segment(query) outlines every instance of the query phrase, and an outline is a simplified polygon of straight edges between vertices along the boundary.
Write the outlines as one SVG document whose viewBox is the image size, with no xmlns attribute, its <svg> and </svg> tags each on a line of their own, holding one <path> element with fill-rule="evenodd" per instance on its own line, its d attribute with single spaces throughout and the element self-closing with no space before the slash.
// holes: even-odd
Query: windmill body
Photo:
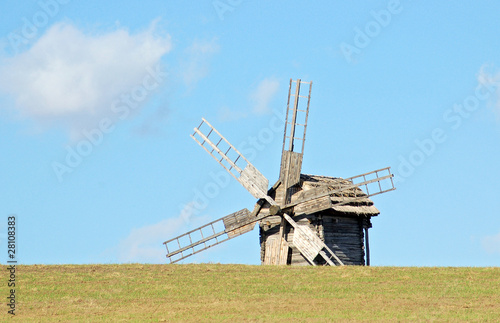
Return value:
<svg viewBox="0 0 500 323">
<path fill-rule="evenodd" d="M 371 217 L 376 216 L 380 213 L 368 196 L 350 204 L 338 205 L 335 204 L 343 201 L 342 196 L 334 195 L 323 197 L 321 201 L 314 201 L 300 204 L 294 207 L 295 216 L 293 218 L 298 225 L 308 227 L 320 237 L 324 242 L 339 258 L 344 265 L 369 265 L 369 247 L 367 234 L 371 224 Z M 279 264 L 277 255 L 280 251 L 279 243 L 282 234 L 290 248 L 286 254 L 286 259 L 280 264 L 297 265 L 309 265 L 309 262 L 294 245 L 294 228 L 290 226 L 285 226 L 283 234 L 280 233 L 281 221 L 281 216 L 269 216 L 259 222 L 261 251 L 261 263 L 267 265 Z M 291 197 L 292 202 L 296 201 L 303 194 L 319 187 L 334 187 L 340 184 L 349 184 L 345 180 L 338 178 L 300 174 L 300 184 L 294 187 Z M 356 191 L 357 195 L 363 194 L 358 187 L 350 189 Z M 319 207 L 322 211 L 316 211 Z M 324 263 L 319 259 L 319 263 Z"/>
<path fill-rule="evenodd" d="M 249 191 L 258 200 L 252 212 L 245 208 L 186 233 L 164 242 L 167 250 L 167 259 L 172 263 L 176 262 L 252 230 L 258 221 L 260 229 L 261 257 L 262 264 L 283 265 L 360 265 L 369 264 L 368 230 L 371 226 L 371 217 L 380 214 L 369 197 L 395 189 L 389 167 L 345 179 L 301 174 L 302 164 L 311 96 L 312 82 L 303 82 L 299 80 L 290 80 L 279 180 L 268 190 L 269 180 L 262 174 L 204 118 L 191 137 L 203 148 L 227 171 Z"/>
</svg>

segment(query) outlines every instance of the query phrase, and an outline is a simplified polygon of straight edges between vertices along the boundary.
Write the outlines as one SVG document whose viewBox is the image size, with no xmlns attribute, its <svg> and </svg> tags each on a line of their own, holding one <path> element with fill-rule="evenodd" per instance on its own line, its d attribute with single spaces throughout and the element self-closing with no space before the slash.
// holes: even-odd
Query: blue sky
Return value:
<svg viewBox="0 0 500 323">
<path fill-rule="evenodd" d="M 7 215 L 18 215 L 19 260 L 25 264 L 165 262 L 162 242 L 195 227 L 254 204 L 255 200 L 236 180 L 227 178 L 220 166 L 188 137 L 204 116 L 274 184 L 279 174 L 283 119 L 290 77 L 313 82 L 303 173 L 347 177 L 391 165 L 398 190 L 372 198 L 382 214 L 374 219 L 370 235 L 372 264 L 398 266 L 500 266 L 500 215 L 495 206 L 500 196 L 500 71 L 499 4 L 487 1 L 463 3 L 421 3 L 414 1 L 372 1 L 368 3 L 276 1 L 200 0 L 195 7 L 184 1 L 122 1 L 114 4 L 95 1 L 43 0 L 36 2 L 3 4 L 0 13 L 0 154 L 1 238 L 5 247 Z M 258 229 L 191 258 L 185 261 L 259 264 Z"/>
</svg>

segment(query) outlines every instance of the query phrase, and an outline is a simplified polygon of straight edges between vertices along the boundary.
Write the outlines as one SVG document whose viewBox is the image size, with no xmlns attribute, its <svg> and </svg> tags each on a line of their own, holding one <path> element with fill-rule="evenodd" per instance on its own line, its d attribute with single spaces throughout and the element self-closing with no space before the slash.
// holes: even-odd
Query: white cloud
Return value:
<svg viewBox="0 0 500 323">
<path fill-rule="evenodd" d="M 166 249 L 162 243 L 166 240 L 189 230 L 185 229 L 191 224 L 206 220 L 204 217 L 195 217 L 199 210 L 194 202 L 190 202 L 184 206 L 178 217 L 164 220 L 158 223 L 135 229 L 133 229 L 127 237 L 119 243 L 117 247 L 107 251 L 106 254 L 112 253 L 116 255 L 118 262 L 124 263 L 166 263 Z"/>
<path fill-rule="evenodd" d="M 250 94 L 250 98 L 253 104 L 253 112 L 259 115 L 271 113 L 272 111 L 270 104 L 272 100 L 276 94 L 279 88 L 279 81 L 273 78 L 266 78 L 260 82 L 255 90 Z"/>
<path fill-rule="evenodd" d="M 248 117 L 248 114 L 244 112 L 240 111 L 233 110 L 227 107 L 228 106 L 222 106 L 218 111 L 218 119 L 222 122 L 229 122 L 238 120 L 244 118 Z"/>
<path fill-rule="evenodd" d="M 486 236 L 481 239 L 481 243 L 484 250 L 489 253 L 492 254 L 499 254 L 500 256 L 500 231 L 498 234 L 490 236 Z"/>
<path fill-rule="evenodd" d="M 101 34 L 87 34 L 68 23 L 56 23 L 27 51 L 10 58 L 4 58 L 0 67 L 0 90 L 14 97 L 19 115 L 33 119 L 43 126 L 56 124 L 64 126 L 74 133 L 78 133 L 85 128 L 93 126 L 104 117 L 112 114 L 111 105 L 124 94 L 130 93 L 144 82 L 146 76 L 157 71 L 161 58 L 172 49 L 170 35 L 161 35 L 157 32 L 154 21 L 147 30 L 132 35 L 124 28 Z M 133 108 L 138 109 L 140 104 Z"/>
<path fill-rule="evenodd" d="M 279 81 L 273 78 L 266 78 L 259 82 L 255 88 L 250 92 L 249 97 L 250 109 L 240 110 L 232 109 L 226 106 L 219 108 L 218 113 L 218 119 L 222 122 L 229 122 L 250 117 L 253 115 L 263 115 L 272 113 L 271 103 L 279 89 Z"/>
<path fill-rule="evenodd" d="M 478 74 L 478 81 L 481 85 L 486 87 L 488 90 L 493 92 L 493 96 L 492 101 L 495 113 L 497 114 L 498 120 L 500 120 L 500 71 L 496 70 L 493 66 L 489 65 L 483 65 L 480 70 Z"/>
<path fill-rule="evenodd" d="M 219 46 L 216 39 L 212 39 L 211 41 L 203 40 L 195 40 L 189 47 L 185 49 L 185 55 L 183 60 L 180 65 L 181 69 L 180 73 L 185 85 L 189 88 L 194 87 L 197 82 L 208 75 L 209 69 L 209 60 L 213 55 L 219 51 Z"/>
</svg>

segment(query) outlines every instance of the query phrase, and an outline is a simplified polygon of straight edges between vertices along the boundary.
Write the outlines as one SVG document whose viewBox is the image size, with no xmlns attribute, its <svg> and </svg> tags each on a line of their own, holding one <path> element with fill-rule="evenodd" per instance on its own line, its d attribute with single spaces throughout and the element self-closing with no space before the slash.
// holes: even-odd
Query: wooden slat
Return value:
<svg viewBox="0 0 500 323">
<path fill-rule="evenodd" d="M 289 245 L 287 241 L 283 238 L 281 238 L 280 251 L 279 260 L 278 264 L 281 265 L 287 265 L 289 250 Z"/>
<path fill-rule="evenodd" d="M 315 265 L 314 258 L 319 254 L 324 258 L 327 263 L 331 265 L 335 265 L 330 258 L 334 258 L 341 266 L 343 263 L 335 254 L 307 225 L 300 225 L 292 219 L 286 212 L 283 216 L 294 228 L 293 242 L 295 247 L 302 253 L 304 257 L 310 261 L 312 265 Z"/>
<path fill-rule="evenodd" d="M 235 212 L 223 218 L 222 218 L 224 226 L 226 230 L 226 231 L 230 231 L 236 228 L 238 228 L 245 224 L 249 222 L 249 217 L 250 213 L 248 209 L 244 209 L 237 212 Z"/>
<path fill-rule="evenodd" d="M 364 257 L 362 225 L 363 219 L 358 217 L 346 216 L 334 216 L 336 217 L 323 216 L 324 237 L 325 244 L 339 257 L 344 264 L 355 265 L 364 265 Z"/>
<path fill-rule="evenodd" d="M 291 151 L 286 151 L 286 150 L 282 152 L 282 156 L 280 174 L 280 179 L 285 186 L 286 182 L 287 189 L 288 188 L 295 185 L 300 183 L 300 176 L 303 157 L 303 154 Z"/>
<path fill-rule="evenodd" d="M 267 196 L 268 180 L 223 136 L 209 123 L 206 119 L 202 118 L 202 122 L 199 127 L 194 129 L 194 134 L 190 136 L 206 151 L 232 176 L 237 180 L 255 197 L 265 199 L 272 205 L 276 204 L 272 199 Z M 225 142 L 229 148 L 226 152 L 222 151 L 218 146 L 221 141 Z M 199 129 L 204 123 L 211 129 L 206 135 Z M 234 152 L 237 156 L 232 159 L 227 156 L 227 155 L 230 150 Z M 214 133 L 220 138 L 216 144 L 211 139 Z M 199 136 L 200 140 L 197 139 L 196 135 Z M 224 161 L 228 164 L 226 165 L 221 161 Z"/>
<path fill-rule="evenodd" d="M 300 87 L 301 81 L 299 78 L 296 82 L 296 89 L 294 97 L 295 97 L 292 117 L 290 134 L 289 151 L 293 151 L 294 149 L 295 125 L 296 126 L 298 103 L 299 105 Z M 288 122 L 288 120 L 285 121 Z M 286 132 L 285 135 L 286 137 Z"/>
<path fill-rule="evenodd" d="M 293 236 L 293 244 L 301 253 L 312 265 L 316 265 L 314 261 L 315 258 L 323 247 L 321 240 L 315 235 L 309 227 L 300 225 L 295 222 L 291 217 L 284 213 L 284 218 L 292 225 L 294 229 Z"/>
<path fill-rule="evenodd" d="M 279 259 L 280 245 L 280 240 L 278 235 L 275 235 L 268 238 L 266 242 L 265 252 L 264 265 L 278 265 L 277 260 Z"/>
<path fill-rule="evenodd" d="M 375 171 L 367 174 L 373 174 L 382 171 L 386 171 L 390 174 L 384 176 L 354 184 L 346 185 L 339 188 L 325 191 L 324 188 L 319 187 L 308 191 L 313 191 L 313 195 L 300 199 L 286 205 L 282 208 L 289 208 L 297 205 L 303 203 L 317 199 L 332 194 L 340 193 L 344 191 L 356 188 L 362 186 L 366 186 L 372 183 L 381 182 L 385 180 L 390 180 L 392 185 L 389 189 L 381 189 L 373 193 L 367 194 L 363 193 L 363 196 L 357 197 L 346 197 L 345 202 L 338 203 L 335 205 L 341 205 L 353 202 L 359 199 L 364 199 L 371 196 L 394 190 L 395 188 L 392 182 L 392 178 L 393 176 L 390 172 L 390 167 L 384 169 Z"/>
<path fill-rule="evenodd" d="M 285 238 L 286 234 L 286 220 L 283 218 L 281 218 L 280 228 L 279 233 L 280 245 L 280 249 L 278 258 L 278 264 L 281 265 L 286 265 L 287 263 L 289 247 L 288 243 Z"/>
<path fill-rule="evenodd" d="M 332 204 L 331 200 L 328 196 L 324 196 L 311 201 L 306 202 L 299 204 L 294 207 L 294 211 L 296 215 L 307 214 L 311 214 L 315 213 L 332 208 Z"/>
<path fill-rule="evenodd" d="M 290 80 L 284 130 L 281 164 L 280 171 L 280 181 L 284 187 L 280 200 L 283 200 L 281 207 L 289 202 L 290 193 L 289 188 L 300 183 L 300 178 L 307 125 L 309 107 L 311 92 L 312 82 L 303 83 L 299 78 L 297 81 Z M 301 95 L 301 83 L 309 84 L 309 92 L 308 96 Z M 307 107 L 304 109 L 299 109 L 299 98 L 307 98 Z M 304 123 L 298 122 L 297 123 L 299 112 L 305 114 L 304 119 Z M 303 133 L 297 136 L 295 135 L 297 126 L 303 127 Z M 300 141 L 301 146 L 300 150 L 295 148 L 297 141 Z M 292 94 L 292 83 L 295 83 L 295 89 L 294 94 Z M 288 146 L 285 144 L 288 138 Z M 293 96 L 293 102 L 290 101 Z M 303 120 L 302 117 L 298 119 Z"/>
<path fill-rule="evenodd" d="M 314 260 L 321 250 L 324 245 L 317 235 L 307 226 L 302 226 L 297 224 L 291 217 L 286 214 L 284 214 L 285 219 L 294 227 L 293 244 L 301 253 L 312 265 L 316 265 Z"/>
<path fill-rule="evenodd" d="M 254 197 L 259 198 L 264 198 L 268 197 L 267 194 L 267 190 L 269 183 L 268 179 L 257 170 L 253 165 L 249 163 L 242 171 L 238 180 Z"/>
<path fill-rule="evenodd" d="M 246 208 L 211 222 L 177 237 L 164 242 L 167 249 L 167 256 L 172 264 L 207 249 L 252 230 L 257 221 L 261 220 L 269 215 L 269 213 L 261 210 L 262 204 L 258 202 L 251 214 Z M 202 238 L 192 242 L 192 236 L 195 232 Z M 219 227 L 224 225 L 224 230 L 215 231 L 215 227 Z M 181 245 L 181 240 L 184 241 L 190 240 L 190 243 L 186 245 Z M 207 229 L 214 234 L 204 235 Z M 174 260 L 173 256 L 181 256 Z"/>
<path fill-rule="evenodd" d="M 227 232 L 227 234 L 229 238 L 233 238 L 235 237 L 251 231 L 254 229 L 256 222 L 251 222 L 253 223 L 248 224 L 232 230 L 232 231 Z"/>
</svg>

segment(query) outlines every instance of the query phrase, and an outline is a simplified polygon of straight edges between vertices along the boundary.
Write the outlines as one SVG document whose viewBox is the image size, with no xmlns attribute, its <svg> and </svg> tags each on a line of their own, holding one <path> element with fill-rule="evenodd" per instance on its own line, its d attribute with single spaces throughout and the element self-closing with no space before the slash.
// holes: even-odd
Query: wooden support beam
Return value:
<svg viewBox="0 0 500 323">
<path fill-rule="evenodd" d="M 277 264 L 282 265 L 287 265 L 288 255 L 289 249 L 289 245 L 286 239 L 286 222 L 284 218 L 282 218 L 281 222 L 279 235 L 280 243 L 280 250 L 278 258 L 279 258 Z"/>
<path fill-rule="evenodd" d="M 369 243 L 368 228 L 364 228 L 365 234 L 365 238 L 366 256 L 366 265 L 369 266 L 370 266 L 370 254 Z"/>
</svg>

